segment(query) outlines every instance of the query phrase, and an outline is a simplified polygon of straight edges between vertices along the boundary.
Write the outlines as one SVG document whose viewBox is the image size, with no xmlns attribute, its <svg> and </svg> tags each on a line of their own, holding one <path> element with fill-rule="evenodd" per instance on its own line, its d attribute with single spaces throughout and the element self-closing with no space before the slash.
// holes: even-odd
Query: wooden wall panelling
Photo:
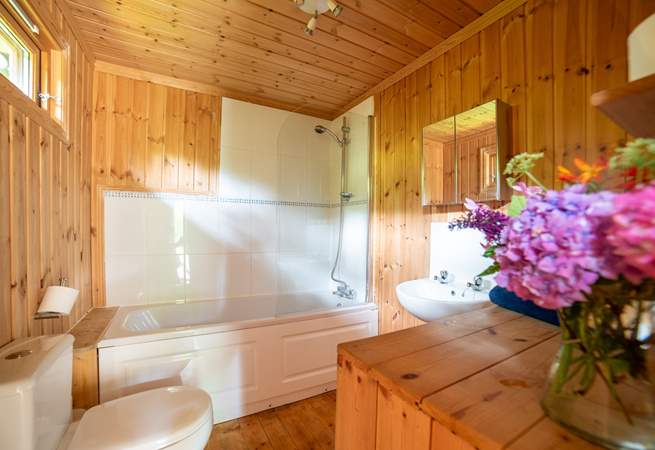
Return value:
<svg viewBox="0 0 655 450">
<path fill-rule="evenodd" d="M 49 118 L 49 114 L 21 93 L 3 77 L 0 81 L 0 141 L 2 145 L 0 172 L 5 187 L 0 198 L 1 282 L 0 295 L 0 309 L 3 313 L 0 322 L 0 346 L 15 338 L 67 331 L 91 306 L 90 248 L 82 244 L 90 241 L 90 228 L 84 226 L 90 214 L 90 197 L 84 194 L 86 181 L 90 180 L 90 165 L 83 166 L 82 160 L 91 156 L 90 136 L 83 131 L 90 128 L 90 117 L 82 113 L 91 103 L 90 86 L 84 75 L 92 73 L 90 58 L 76 38 L 70 22 L 62 12 L 58 2 L 46 5 L 38 0 L 32 6 L 49 24 L 53 24 L 58 40 L 68 43 L 65 105 L 67 109 L 66 130 Z M 58 282 L 60 277 L 68 278 L 70 286 L 80 289 L 80 297 L 68 318 L 37 321 L 32 319 L 47 287 Z"/>
<path fill-rule="evenodd" d="M 167 87 L 160 85 L 152 85 L 150 91 L 151 97 L 148 103 L 148 110 L 147 145 L 145 163 L 146 168 L 145 187 L 151 189 L 163 188 L 162 180 L 164 163 L 164 150 L 165 122 L 167 107 Z"/>
<path fill-rule="evenodd" d="M 526 145 L 526 65 L 525 42 L 525 5 L 517 8 L 501 20 L 501 75 L 502 87 L 501 96 L 502 100 L 511 105 L 512 125 L 512 149 L 513 155 L 527 150 Z"/>
<path fill-rule="evenodd" d="M 28 238 L 26 242 L 27 246 L 26 285 L 27 313 L 36 310 L 43 293 L 40 286 L 41 278 L 41 263 L 40 259 L 42 254 L 40 224 L 40 207 L 41 179 L 40 175 L 41 167 L 40 161 L 41 155 L 41 129 L 37 126 L 30 126 L 28 130 L 27 146 L 26 188 L 27 234 Z M 42 333 L 42 324 L 28 316 L 28 334 L 33 335 Z"/>
<path fill-rule="evenodd" d="M 194 167 L 196 151 L 196 139 L 198 108 L 197 102 L 199 94 L 192 92 L 186 92 L 186 100 L 184 128 L 184 144 L 182 148 L 181 159 L 181 163 L 179 167 L 179 179 L 178 184 L 180 189 L 184 191 L 192 191 L 194 186 Z"/>
<path fill-rule="evenodd" d="M 181 150 L 184 144 L 184 135 L 186 106 L 185 91 L 173 88 L 167 88 L 167 99 L 165 119 L 164 153 L 164 174 L 163 185 L 164 189 L 177 189 L 180 160 L 182 155 Z"/>
<path fill-rule="evenodd" d="M 10 151 L 0 151 L 0 212 L 0 266 L 0 343 L 6 343 L 11 339 L 12 333 L 11 290 L 11 221 L 9 212 L 11 207 L 10 192 L 11 185 L 10 166 Z M 0 99 L 0 149 L 9 149 L 9 137 L 10 125 L 9 106 L 7 102 Z"/>
<path fill-rule="evenodd" d="M 395 295 L 395 287 L 399 282 L 428 275 L 427 258 L 415 258 L 420 251 L 407 243 L 418 242 L 420 236 L 428 236 L 416 225 L 421 221 L 443 221 L 449 220 L 446 213 L 461 211 L 459 207 L 420 208 L 421 197 L 410 195 L 420 173 L 412 151 L 419 127 L 425 125 L 414 111 L 414 104 L 429 103 L 429 124 L 494 98 L 500 98 L 512 106 L 512 152 L 544 151 L 547 157 L 538 169 L 545 182 L 556 184 L 555 169 L 558 164 L 570 165 L 575 156 L 591 159 L 625 139 L 627 134 L 589 105 L 589 97 L 594 91 L 621 85 L 626 81 L 626 40 L 629 30 L 655 9 L 653 0 L 608 1 L 596 0 L 531 0 L 520 3 L 505 16 L 487 24 L 484 28 L 453 45 L 446 51 L 431 51 L 421 67 L 429 73 L 430 88 L 420 93 L 419 72 L 403 70 L 404 78 L 395 76 L 382 83 L 385 87 L 375 98 L 379 141 L 375 153 L 374 185 L 377 192 L 374 219 L 379 233 L 372 249 L 375 300 L 380 306 L 380 331 L 384 333 L 417 323 L 400 306 Z M 428 240 L 423 243 L 423 251 L 428 252 Z"/>
<path fill-rule="evenodd" d="M 625 132 L 599 110 L 592 106 L 589 101 L 589 97 L 594 93 L 609 88 L 619 86 L 627 81 L 627 51 L 626 38 L 629 32 L 628 25 L 630 5 L 642 4 L 642 0 L 587 0 L 587 43 L 586 66 L 590 71 L 587 86 L 586 158 L 591 161 L 604 155 L 627 136 Z"/>
<path fill-rule="evenodd" d="M 461 81 L 463 86 L 471 86 L 471 89 L 462 90 L 462 109 L 467 110 L 472 108 L 481 104 L 481 100 L 480 63 L 480 34 L 476 34 L 463 42 L 461 45 L 461 66 L 462 70 Z"/>
<path fill-rule="evenodd" d="M 432 123 L 440 121 L 446 117 L 446 110 L 445 101 L 446 97 L 445 78 L 445 56 L 440 54 L 430 65 L 430 75 L 431 79 L 430 84 L 431 88 L 430 95 L 430 122 Z"/>
<path fill-rule="evenodd" d="M 209 191 L 212 192 L 218 193 L 219 189 L 220 159 L 221 130 L 222 112 L 222 97 L 213 96 L 211 99 L 212 104 L 211 109 L 211 118 L 210 151 L 209 162 L 210 162 L 208 178 L 209 182 Z"/>
<path fill-rule="evenodd" d="M 497 21 L 485 28 L 480 32 L 480 80 L 481 86 L 480 90 L 481 100 L 481 104 L 501 97 L 501 77 L 500 54 L 500 39 L 501 31 L 500 22 Z"/>
<path fill-rule="evenodd" d="M 219 136 L 221 102 L 219 98 L 213 95 L 184 90 L 126 77 L 96 71 L 94 93 L 93 169 L 94 185 L 108 187 L 209 194 L 217 191 Z"/>
<path fill-rule="evenodd" d="M 584 155 L 586 147 L 586 115 L 588 100 L 585 95 L 589 70 L 586 66 L 586 42 L 587 0 L 580 0 L 576 2 L 565 0 L 555 0 L 554 5 L 553 48 L 554 108 L 554 165 L 572 166 L 575 155 Z M 556 180 L 556 186 L 560 187 L 562 183 Z"/>
<path fill-rule="evenodd" d="M 27 326 L 27 295 L 26 288 L 27 266 L 26 249 L 27 241 L 25 213 L 26 205 L 25 203 L 26 189 L 25 181 L 26 175 L 26 119 L 23 113 L 11 107 L 10 112 L 9 150 L 10 154 L 10 210 L 11 224 L 10 232 L 11 250 L 11 305 L 12 327 L 12 337 L 25 336 L 29 334 Z"/>
<path fill-rule="evenodd" d="M 527 121 L 526 150 L 532 152 L 544 152 L 544 157 L 537 166 L 534 172 L 536 176 L 549 186 L 553 186 L 555 178 L 554 153 L 554 116 L 553 45 L 554 41 L 553 30 L 554 26 L 553 0 L 530 0 L 526 5 L 526 35 L 527 103 L 526 111 Z"/>
</svg>

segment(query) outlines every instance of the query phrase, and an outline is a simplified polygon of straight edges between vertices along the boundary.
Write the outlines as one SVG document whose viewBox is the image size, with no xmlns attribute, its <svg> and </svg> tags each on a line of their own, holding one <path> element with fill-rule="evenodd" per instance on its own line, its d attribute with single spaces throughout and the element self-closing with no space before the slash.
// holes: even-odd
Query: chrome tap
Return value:
<svg viewBox="0 0 655 450">
<path fill-rule="evenodd" d="M 451 276 L 447 270 L 441 270 L 438 275 L 433 276 L 434 281 L 437 281 L 442 284 L 446 284 L 450 282 L 451 280 Z"/>
<path fill-rule="evenodd" d="M 467 288 L 470 288 L 475 291 L 482 291 L 484 288 L 484 281 L 482 277 L 478 276 L 477 276 L 473 278 L 473 282 L 467 282 Z"/>
</svg>

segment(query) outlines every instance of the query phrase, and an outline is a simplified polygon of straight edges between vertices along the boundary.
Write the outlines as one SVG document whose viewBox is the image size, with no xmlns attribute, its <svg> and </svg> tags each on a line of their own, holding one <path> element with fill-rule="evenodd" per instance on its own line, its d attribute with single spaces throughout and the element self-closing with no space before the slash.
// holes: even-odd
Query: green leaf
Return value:
<svg viewBox="0 0 655 450">
<path fill-rule="evenodd" d="M 514 195 L 511 197 L 511 201 L 508 207 L 507 212 L 510 217 L 518 217 L 525 208 L 527 203 L 527 199 L 523 196 Z"/>
<path fill-rule="evenodd" d="M 500 267 L 498 263 L 494 261 L 494 263 L 478 275 L 478 276 L 482 277 L 491 275 L 496 273 L 500 271 Z"/>
<path fill-rule="evenodd" d="M 497 246 L 493 245 L 494 246 L 490 246 L 484 251 L 483 256 L 489 258 L 491 258 L 495 256 L 495 252 L 497 248 Z"/>
</svg>

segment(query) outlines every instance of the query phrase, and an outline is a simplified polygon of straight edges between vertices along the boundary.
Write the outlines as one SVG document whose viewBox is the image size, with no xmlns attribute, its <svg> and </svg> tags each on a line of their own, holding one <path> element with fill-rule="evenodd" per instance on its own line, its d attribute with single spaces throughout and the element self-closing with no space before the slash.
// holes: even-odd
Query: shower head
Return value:
<svg viewBox="0 0 655 450">
<path fill-rule="evenodd" d="M 314 131 L 318 134 L 322 134 L 326 133 L 333 137 L 340 145 L 342 145 L 344 141 L 337 136 L 333 131 L 322 125 L 317 125 L 314 127 Z"/>
</svg>

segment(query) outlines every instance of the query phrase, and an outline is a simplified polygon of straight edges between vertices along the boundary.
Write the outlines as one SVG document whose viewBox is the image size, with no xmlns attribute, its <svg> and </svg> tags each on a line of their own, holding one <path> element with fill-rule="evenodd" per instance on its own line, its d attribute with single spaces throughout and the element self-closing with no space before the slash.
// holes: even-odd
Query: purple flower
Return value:
<svg viewBox="0 0 655 450">
<path fill-rule="evenodd" d="M 591 293 L 591 287 L 601 276 L 615 277 L 616 273 L 611 270 L 597 235 L 606 218 L 613 210 L 613 193 L 586 194 L 586 186 L 574 185 L 561 191 L 529 192 L 526 207 L 518 217 L 512 218 L 500 238 L 500 246 L 496 249 L 495 258 L 501 269 L 496 279 L 499 285 L 512 291 L 521 297 L 549 309 L 556 309 L 569 306 L 575 302 L 585 300 L 584 293 Z"/>
<path fill-rule="evenodd" d="M 465 201 L 465 207 L 469 210 L 465 215 L 449 223 L 449 230 L 471 228 L 479 230 L 484 234 L 488 244 L 491 245 L 498 243 L 502 231 L 508 223 L 509 217 L 499 211 L 494 210 L 483 204 L 478 204 L 472 200 L 467 198 Z"/>
<path fill-rule="evenodd" d="M 615 261 L 618 270 L 630 281 L 634 284 L 639 284 L 646 278 L 655 279 L 655 183 L 629 192 L 616 195 L 614 201 L 615 212 L 606 231 L 606 239 L 612 252 L 616 257 Z"/>
</svg>

